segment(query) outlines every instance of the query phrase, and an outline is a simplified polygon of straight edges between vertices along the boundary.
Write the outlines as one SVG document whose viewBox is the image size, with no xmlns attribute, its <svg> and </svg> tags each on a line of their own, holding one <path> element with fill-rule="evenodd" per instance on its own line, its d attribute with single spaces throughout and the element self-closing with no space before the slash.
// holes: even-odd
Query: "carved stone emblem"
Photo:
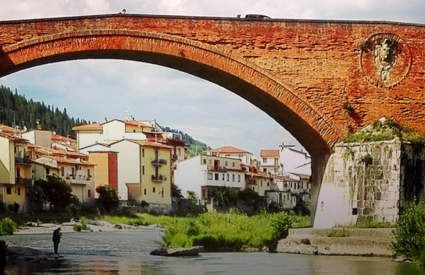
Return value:
<svg viewBox="0 0 425 275">
<path fill-rule="evenodd" d="M 377 86 L 384 87 L 391 87 L 399 83 L 407 74 L 410 70 L 411 64 L 411 55 L 408 47 L 401 38 L 394 34 L 375 34 L 368 39 L 365 43 L 361 45 L 361 66 L 362 70 L 369 82 Z"/>
</svg>

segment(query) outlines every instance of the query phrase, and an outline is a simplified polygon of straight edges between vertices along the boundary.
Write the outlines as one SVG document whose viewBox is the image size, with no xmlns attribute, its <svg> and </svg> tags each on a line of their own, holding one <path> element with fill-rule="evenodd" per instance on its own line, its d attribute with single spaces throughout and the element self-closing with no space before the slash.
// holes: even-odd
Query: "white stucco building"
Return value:
<svg viewBox="0 0 425 275">
<path fill-rule="evenodd" d="M 212 191 L 218 187 L 226 186 L 238 189 L 243 189 L 245 185 L 245 173 L 241 167 L 241 160 L 236 158 L 216 156 L 204 154 L 183 161 L 177 164 L 177 167 L 174 173 L 175 183 L 182 191 L 183 195 L 187 196 L 187 191 L 191 191 L 195 192 L 198 198 L 206 200 L 210 199 L 212 195 Z"/>
</svg>

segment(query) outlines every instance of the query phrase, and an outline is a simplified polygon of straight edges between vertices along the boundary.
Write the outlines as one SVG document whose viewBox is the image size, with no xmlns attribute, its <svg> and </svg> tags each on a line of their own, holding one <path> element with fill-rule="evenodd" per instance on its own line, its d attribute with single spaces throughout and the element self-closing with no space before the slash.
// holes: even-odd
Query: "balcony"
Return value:
<svg viewBox="0 0 425 275">
<path fill-rule="evenodd" d="M 256 180 L 254 179 L 248 179 L 248 184 L 255 185 L 256 185 Z"/>
<path fill-rule="evenodd" d="M 15 184 L 30 185 L 32 184 L 32 179 L 28 178 L 24 178 L 16 177 L 15 180 Z"/>
<path fill-rule="evenodd" d="M 31 165 L 31 159 L 28 157 L 23 157 L 15 156 L 15 164 L 26 165 Z"/>
<path fill-rule="evenodd" d="M 166 177 L 160 174 L 158 175 L 152 175 L 151 179 L 152 179 L 153 182 L 161 182 L 166 180 Z"/>
<path fill-rule="evenodd" d="M 207 166 L 208 171 L 223 172 L 227 172 L 227 168 L 224 166 Z"/>
<path fill-rule="evenodd" d="M 167 164 L 167 160 L 165 159 L 154 159 L 151 161 L 152 165 L 157 166 L 165 165 Z"/>
</svg>

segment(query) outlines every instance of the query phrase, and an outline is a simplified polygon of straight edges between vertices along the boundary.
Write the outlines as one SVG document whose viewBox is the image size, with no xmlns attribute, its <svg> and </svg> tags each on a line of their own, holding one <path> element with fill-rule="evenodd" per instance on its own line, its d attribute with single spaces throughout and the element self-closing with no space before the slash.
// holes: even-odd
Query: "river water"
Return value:
<svg viewBox="0 0 425 275">
<path fill-rule="evenodd" d="M 5 274 L 17 274 L 21 275 L 32 274 L 142 274 L 146 275 L 163 274 L 205 275 L 220 274 L 257 274 L 270 275 L 274 274 L 303 275 L 391 275 L 425 275 L 425 269 L 421 269 L 409 264 L 395 263 L 387 258 L 294 255 L 281 253 L 271 254 L 263 252 L 231 253 L 202 253 L 196 257 L 172 258 L 148 255 L 151 251 L 159 247 L 160 233 L 156 231 L 144 232 L 127 232 L 97 233 L 63 233 L 59 251 L 64 258 L 40 263 L 30 263 L 23 265 L 8 265 L 5 270 Z M 53 248 L 50 234 L 40 234 L 38 235 L 17 235 L 2 237 L 6 241 L 18 246 L 27 246 L 51 252 Z"/>
</svg>

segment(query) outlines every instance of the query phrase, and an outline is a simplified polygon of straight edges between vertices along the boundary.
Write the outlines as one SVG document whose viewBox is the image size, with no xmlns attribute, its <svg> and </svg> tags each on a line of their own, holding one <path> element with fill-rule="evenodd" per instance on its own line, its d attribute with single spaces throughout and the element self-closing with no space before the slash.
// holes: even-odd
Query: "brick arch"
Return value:
<svg viewBox="0 0 425 275">
<path fill-rule="evenodd" d="M 237 94 L 264 111 L 290 132 L 313 156 L 327 154 L 331 152 L 335 143 L 341 140 L 344 131 L 308 102 L 287 85 L 272 74 L 247 60 L 227 52 L 220 50 L 213 46 L 179 37 L 163 34 L 129 30 L 101 30 L 85 30 L 40 36 L 17 43 L 3 48 L 0 53 L 0 77 L 24 69 L 49 63 L 71 60 L 92 58 L 101 59 L 119 59 L 145 62 L 159 65 L 179 70 L 199 77 L 217 84 Z"/>
</svg>

